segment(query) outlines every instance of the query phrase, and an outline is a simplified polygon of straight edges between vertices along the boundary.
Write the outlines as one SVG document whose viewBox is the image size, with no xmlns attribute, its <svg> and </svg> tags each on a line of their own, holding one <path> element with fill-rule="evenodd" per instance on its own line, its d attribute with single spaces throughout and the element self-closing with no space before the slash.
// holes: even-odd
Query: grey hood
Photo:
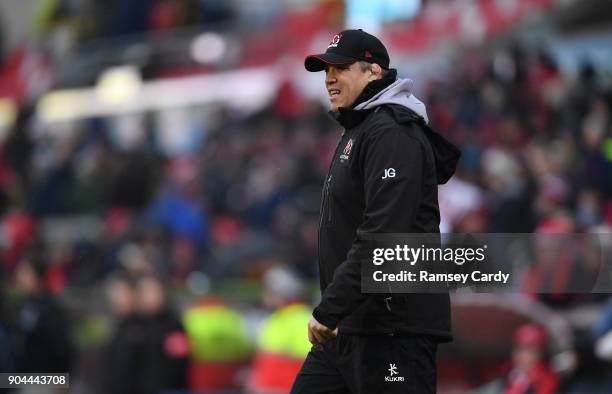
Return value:
<svg viewBox="0 0 612 394">
<path fill-rule="evenodd" d="M 425 104 L 421 101 L 413 94 L 411 89 L 413 82 L 411 79 L 398 79 L 387 87 L 379 92 L 371 98 L 357 105 L 354 109 L 357 110 L 362 110 L 371 109 L 386 104 L 395 104 L 403 106 L 413 111 L 423 118 L 427 124 L 429 121 L 426 110 Z"/>
</svg>

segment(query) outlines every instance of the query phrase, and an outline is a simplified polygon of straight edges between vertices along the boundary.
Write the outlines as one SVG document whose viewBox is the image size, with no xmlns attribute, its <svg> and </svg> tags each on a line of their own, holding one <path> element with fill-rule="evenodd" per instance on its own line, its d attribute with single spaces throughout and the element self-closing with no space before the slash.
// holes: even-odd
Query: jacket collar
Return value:
<svg viewBox="0 0 612 394">
<path fill-rule="evenodd" d="M 361 103 L 367 101 L 373 97 L 381 91 L 386 88 L 397 80 L 397 71 L 394 69 L 390 69 L 384 77 L 380 79 L 369 82 L 361 93 L 352 105 L 351 108 L 354 108 Z"/>
<path fill-rule="evenodd" d="M 347 130 L 354 128 L 362 122 L 372 110 L 355 110 L 351 108 L 340 107 L 337 111 L 329 111 L 329 114 L 339 123 Z"/>
<path fill-rule="evenodd" d="M 368 100 L 397 80 L 397 71 L 391 68 L 384 78 L 372 81 L 367 85 L 362 92 L 351 106 L 350 108 L 340 107 L 337 112 L 329 111 L 330 115 L 347 130 L 355 127 L 363 121 L 372 110 L 356 110 L 353 108 L 363 102 Z"/>
</svg>

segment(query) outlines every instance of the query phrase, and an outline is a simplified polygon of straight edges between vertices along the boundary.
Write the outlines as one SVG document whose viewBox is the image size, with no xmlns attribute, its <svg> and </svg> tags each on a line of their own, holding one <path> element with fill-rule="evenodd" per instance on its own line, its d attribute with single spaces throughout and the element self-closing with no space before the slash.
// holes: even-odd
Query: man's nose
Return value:
<svg viewBox="0 0 612 394">
<path fill-rule="evenodd" d="M 335 77 L 328 74 L 326 78 L 326 85 L 330 85 L 338 81 L 337 80 Z"/>
</svg>

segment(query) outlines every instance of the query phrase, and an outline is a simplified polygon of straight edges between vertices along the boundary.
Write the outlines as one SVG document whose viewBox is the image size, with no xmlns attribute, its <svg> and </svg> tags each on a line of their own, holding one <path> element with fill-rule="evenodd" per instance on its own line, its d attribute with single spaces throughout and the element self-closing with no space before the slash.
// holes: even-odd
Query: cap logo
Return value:
<svg viewBox="0 0 612 394">
<path fill-rule="evenodd" d="M 372 58 L 372 54 L 368 51 L 366 50 L 364 54 L 365 57 L 368 58 Z"/>
<path fill-rule="evenodd" d="M 336 34 L 333 38 L 328 47 L 329 48 L 335 48 L 337 47 L 339 42 L 342 37 L 342 34 Z"/>
</svg>

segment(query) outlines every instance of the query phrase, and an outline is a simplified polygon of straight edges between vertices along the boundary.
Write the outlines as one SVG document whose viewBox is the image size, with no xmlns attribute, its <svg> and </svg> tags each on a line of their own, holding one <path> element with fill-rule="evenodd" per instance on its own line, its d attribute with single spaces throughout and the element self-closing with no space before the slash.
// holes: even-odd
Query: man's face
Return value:
<svg viewBox="0 0 612 394">
<path fill-rule="evenodd" d="M 372 80 L 372 73 L 367 70 L 363 72 L 359 63 L 355 62 L 350 65 L 327 65 L 326 70 L 326 86 L 330 101 L 330 110 L 336 112 L 340 106 L 348 108 L 352 105 L 368 83 Z"/>
</svg>

